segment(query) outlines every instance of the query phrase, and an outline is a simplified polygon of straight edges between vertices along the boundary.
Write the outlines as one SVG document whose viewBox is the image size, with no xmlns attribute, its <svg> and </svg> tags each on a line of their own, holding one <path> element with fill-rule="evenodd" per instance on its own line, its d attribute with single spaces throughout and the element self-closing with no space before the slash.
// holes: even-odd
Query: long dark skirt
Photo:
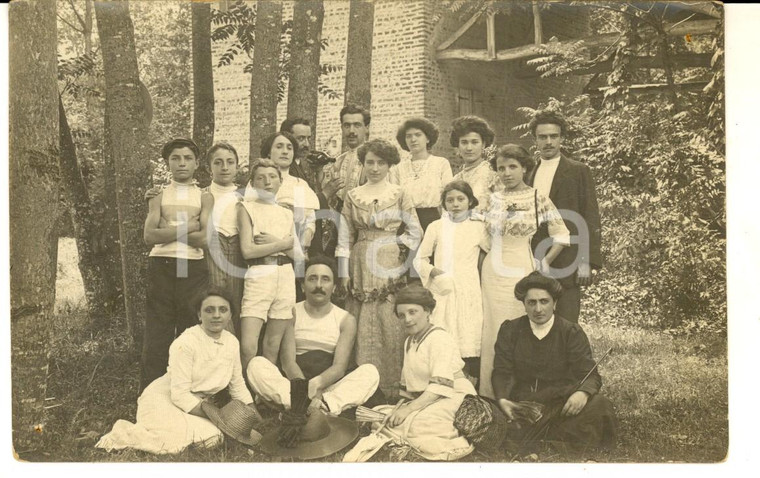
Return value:
<svg viewBox="0 0 760 478">
<path fill-rule="evenodd" d="M 561 417 L 560 413 L 564 405 L 564 400 L 557 400 L 547 405 L 544 411 L 544 417 L 552 417 L 547 425 L 546 420 L 541 420 L 532 427 L 519 430 L 511 430 L 508 439 L 521 442 L 531 433 L 536 440 L 560 441 L 579 451 L 594 448 L 612 448 L 616 445 L 618 424 L 611 401 L 602 395 L 596 395 L 591 397 L 584 408 L 578 415 L 571 417 Z"/>
</svg>

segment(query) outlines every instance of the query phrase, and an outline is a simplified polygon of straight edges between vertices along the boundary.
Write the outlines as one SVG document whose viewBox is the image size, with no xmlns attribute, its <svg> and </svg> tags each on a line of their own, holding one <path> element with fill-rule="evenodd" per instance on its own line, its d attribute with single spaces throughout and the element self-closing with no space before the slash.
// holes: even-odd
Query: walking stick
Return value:
<svg viewBox="0 0 760 478">
<path fill-rule="evenodd" d="M 563 409 L 559 407 L 555 407 L 533 427 L 523 439 L 518 450 L 510 460 L 513 461 L 523 452 L 526 447 L 536 441 L 538 437 L 547 432 L 549 427 L 560 412 Z M 584 377 L 583 379 L 578 382 L 570 394 L 575 393 L 585 382 L 589 377 L 598 367 L 605 358 L 609 355 L 612 350 L 611 346 L 594 364 L 594 365 Z"/>
</svg>

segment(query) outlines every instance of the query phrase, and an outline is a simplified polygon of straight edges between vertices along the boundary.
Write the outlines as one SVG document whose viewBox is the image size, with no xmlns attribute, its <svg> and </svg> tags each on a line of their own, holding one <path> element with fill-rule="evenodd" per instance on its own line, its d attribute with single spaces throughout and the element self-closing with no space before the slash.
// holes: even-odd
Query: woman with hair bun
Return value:
<svg viewBox="0 0 760 478">
<path fill-rule="evenodd" d="M 420 227 L 412 200 L 402 187 L 388 182 L 387 178 L 390 167 L 400 162 L 398 151 L 390 142 L 375 138 L 358 147 L 358 158 L 368 182 L 347 192 L 343 206 L 336 255 L 339 261 L 339 274 L 341 286 L 347 289 L 346 308 L 357 320 L 356 360 L 359 365 L 370 363 L 378 369 L 380 376 L 380 390 L 387 395 L 396 395 L 402 362 L 401 340 L 404 332 L 393 314 L 392 295 L 406 283 L 405 256 L 409 250 L 417 250 L 421 236 Z"/>
<path fill-rule="evenodd" d="M 440 195 L 444 187 L 452 178 L 451 165 L 447 159 L 430 154 L 430 149 L 436 144 L 439 134 L 436 125 L 425 118 L 416 117 L 405 120 L 398 130 L 396 139 L 401 148 L 411 153 L 411 160 L 404 159 L 390 170 L 388 179 L 391 183 L 401 185 L 411 197 L 424 233 L 429 224 L 440 218 Z"/>
<path fill-rule="evenodd" d="M 488 166 L 488 162 L 484 161 L 485 157 L 485 149 L 493 144 L 495 136 L 493 131 L 485 120 L 477 116 L 463 116 L 453 120 L 450 141 L 451 146 L 457 149 L 457 152 L 463 163 L 462 168 L 454 177 L 454 179 L 463 180 L 470 184 L 481 208 L 485 206 L 490 192 L 500 189 L 498 178 Z"/>
<path fill-rule="evenodd" d="M 499 147 L 490 164 L 503 185 L 503 190 L 492 193 L 484 209 L 488 238 L 482 248 L 488 252 L 482 266 L 481 276 L 484 315 L 479 393 L 493 399 L 491 380 L 494 355 L 494 345 L 500 325 L 506 320 L 512 320 L 524 315 L 524 305 L 512 295 L 517 282 L 535 269 L 546 271 L 564 246 L 569 245 L 569 232 L 553 203 L 524 182 L 525 175 L 534 165 L 533 157 L 523 148 L 512 143 Z M 531 239 L 542 224 L 547 224 L 552 243 L 545 257 L 540 263 L 536 263 L 531 247 Z"/>
<path fill-rule="evenodd" d="M 398 436 L 412 445 L 417 453 L 428 460 L 449 461 L 460 459 L 473 451 L 473 447 L 454 427 L 454 417 L 466 394 L 475 394 L 475 389 L 462 370 L 464 365 L 455 341 L 446 331 L 430 323 L 430 315 L 436 305 L 433 295 L 419 284 L 412 284 L 399 291 L 395 299 L 395 312 L 407 335 L 404 345 L 404 359 L 401 377 L 402 394 L 411 400 L 392 411 L 387 422 L 390 434 Z"/>
</svg>

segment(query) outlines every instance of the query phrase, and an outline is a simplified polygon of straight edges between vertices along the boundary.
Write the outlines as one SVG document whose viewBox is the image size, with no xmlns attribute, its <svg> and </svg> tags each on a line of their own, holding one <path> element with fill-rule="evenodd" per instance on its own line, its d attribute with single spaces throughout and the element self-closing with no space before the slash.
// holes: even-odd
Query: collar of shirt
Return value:
<svg viewBox="0 0 760 478">
<path fill-rule="evenodd" d="M 213 193 L 226 193 L 233 192 L 237 190 L 237 186 L 235 184 L 231 184 L 226 186 L 221 186 L 214 182 L 212 182 L 209 187 L 209 191 Z"/>
<path fill-rule="evenodd" d="M 552 327 L 554 322 L 554 315 L 548 320 L 548 321 L 541 325 L 537 325 L 530 321 L 529 321 L 531 329 L 535 337 L 541 340 L 548 334 Z"/>
</svg>

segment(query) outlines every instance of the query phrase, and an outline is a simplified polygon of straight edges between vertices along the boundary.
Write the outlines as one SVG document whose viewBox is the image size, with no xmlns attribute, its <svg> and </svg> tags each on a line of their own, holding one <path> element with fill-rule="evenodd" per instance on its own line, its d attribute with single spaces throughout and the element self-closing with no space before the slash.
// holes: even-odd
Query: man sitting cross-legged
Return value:
<svg viewBox="0 0 760 478">
<path fill-rule="evenodd" d="M 310 260 L 306 267 L 303 288 L 306 297 L 305 301 L 297 303 L 294 309 L 295 324 L 286 330 L 280 351 L 281 370 L 263 357 L 254 357 L 247 368 L 247 377 L 254 391 L 264 399 L 282 406 L 286 409 L 290 408 L 290 379 L 305 378 L 308 382 L 309 397 L 328 413 L 337 415 L 346 409 L 363 404 L 374 394 L 379 383 L 378 370 L 371 364 L 362 365 L 348 372 L 357 329 L 356 319 L 349 313 L 331 303 L 331 297 L 334 290 L 337 267 L 334 259 L 318 256 Z"/>
</svg>

